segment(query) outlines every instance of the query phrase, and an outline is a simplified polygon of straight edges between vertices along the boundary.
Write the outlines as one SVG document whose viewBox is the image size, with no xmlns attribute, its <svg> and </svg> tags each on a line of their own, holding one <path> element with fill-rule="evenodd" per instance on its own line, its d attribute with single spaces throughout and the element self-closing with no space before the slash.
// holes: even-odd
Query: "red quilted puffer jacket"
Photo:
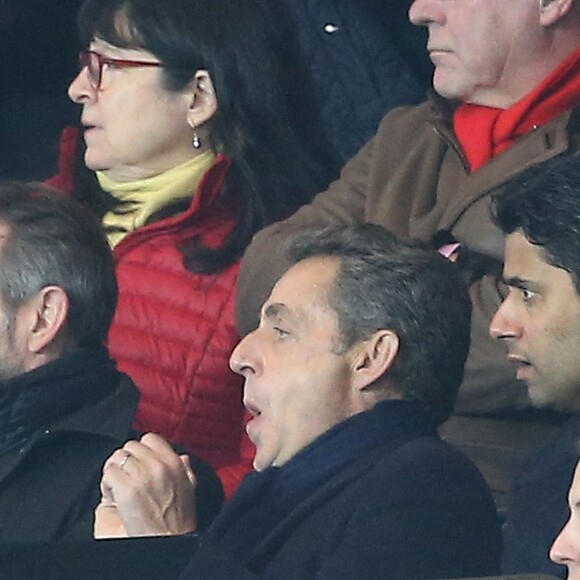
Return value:
<svg viewBox="0 0 580 580">
<path fill-rule="evenodd" d="M 137 430 L 157 432 L 207 461 L 219 472 L 227 495 L 231 495 L 241 479 L 251 468 L 252 447 L 244 431 L 244 409 L 242 403 L 242 379 L 229 369 L 228 358 L 239 338 L 234 324 L 234 296 L 239 264 L 235 263 L 217 274 L 205 275 L 191 273 L 185 269 L 179 243 L 197 236 L 209 247 L 218 247 L 232 227 L 232 222 L 217 203 L 217 195 L 231 163 L 225 156 L 219 154 L 213 167 L 206 173 L 187 211 L 177 216 L 155 221 L 126 236 L 114 250 L 119 289 L 119 302 L 109 336 L 109 350 L 119 369 L 129 375 L 139 388 L 141 395 L 134 426 Z M 78 132 L 68 129 L 62 135 L 59 175 L 50 182 L 73 196 L 75 191 L 75 162 Z"/>
</svg>

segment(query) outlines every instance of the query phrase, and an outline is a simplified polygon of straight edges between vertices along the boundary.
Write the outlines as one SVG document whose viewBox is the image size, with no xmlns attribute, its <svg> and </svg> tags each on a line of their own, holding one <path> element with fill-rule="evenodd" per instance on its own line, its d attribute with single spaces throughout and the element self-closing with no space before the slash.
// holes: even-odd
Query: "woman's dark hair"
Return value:
<svg viewBox="0 0 580 580">
<path fill-rule="evenodd" d="M 234 212 L 236 223 L 224 245 L 218 249 L 205 248 L 198 242 L 182 249 L 188 269 L 203 272 L 216 272 L 231 264 L 242 254 L 254 233 L 273 221 L 289 215 L 327 185 L 338 169 L 336 158 L 322 136 L 306 70 L 302 62 L 290 20 L 280 0 L 86 0 L 79 14 L 80 38 L 87 44 L 96 37 L 119 47 L 144 49 L 154 54 L 164 65 L 164 79 L 167 90 L 180 91 L 190 82 L 196 71 L 203 69 L 209 71 L 217 96 L 219 109 L 208 124 L 211 145 L 234 161 L 220 193 L 222 203 Z"/>
</svg>

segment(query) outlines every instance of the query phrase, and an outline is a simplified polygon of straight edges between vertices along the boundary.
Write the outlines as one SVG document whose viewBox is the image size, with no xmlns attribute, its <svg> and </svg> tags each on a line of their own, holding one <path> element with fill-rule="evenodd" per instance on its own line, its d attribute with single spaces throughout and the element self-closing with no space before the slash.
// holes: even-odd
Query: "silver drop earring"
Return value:
<svg viewBox="0 0 580 580">
<path fill-rule="evenodd" d="M 196 149 L 200 149 L 202 144 L 200 139 L 197 133 L 194 131 L 192 143 L 193 148 Z"/>
</svg>

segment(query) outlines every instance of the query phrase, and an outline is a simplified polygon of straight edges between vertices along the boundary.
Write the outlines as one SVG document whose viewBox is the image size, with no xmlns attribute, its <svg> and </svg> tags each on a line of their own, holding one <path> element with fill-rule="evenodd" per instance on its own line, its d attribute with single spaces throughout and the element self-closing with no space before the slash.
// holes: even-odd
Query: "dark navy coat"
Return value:
<svg viewBox="0 0 580 580">
<path fill-rule="evenodd" d="M 200 547 L 184 574 L 183 579 L 237 579 L 264 578 L 289 580 L 332 579 L 382 580 L 484 576 L 498 573 L 501 541 L 494 503 L 480 474 L 469 460 L 438 438 L 435 427 L 418 405 L 403 401 L 386 401 L 370 411 L 356 415 L 325 433 L 281 467 L 272 467 L 248 476 L 206 534 L 200 538 Z"/>
</svg>

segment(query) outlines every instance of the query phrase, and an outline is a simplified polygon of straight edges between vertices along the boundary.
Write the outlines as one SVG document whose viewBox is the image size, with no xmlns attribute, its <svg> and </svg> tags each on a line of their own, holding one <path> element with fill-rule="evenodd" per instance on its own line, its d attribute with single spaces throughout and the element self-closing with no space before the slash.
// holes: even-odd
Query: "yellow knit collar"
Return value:
<svg viewBox="0 0 580 580">
<path fill-rule="evenodd" d="M 196 191 L 202 178 L 215 161 L 215 154 L 211 151 L 207 151 L 186 162 L 158 175 L 149 178 L 128 182 L 116 182 L 109 178 L 101 172 L 95 172 L 101 188 L 112 195 L 119 203 L 113 210 L 107 212 L 103 217 L 103 222 L 111 248 L 115 247 L 127 234 L 144 225 L 152 215 L 173 203 L 192 198 Z"/>
</svg>

